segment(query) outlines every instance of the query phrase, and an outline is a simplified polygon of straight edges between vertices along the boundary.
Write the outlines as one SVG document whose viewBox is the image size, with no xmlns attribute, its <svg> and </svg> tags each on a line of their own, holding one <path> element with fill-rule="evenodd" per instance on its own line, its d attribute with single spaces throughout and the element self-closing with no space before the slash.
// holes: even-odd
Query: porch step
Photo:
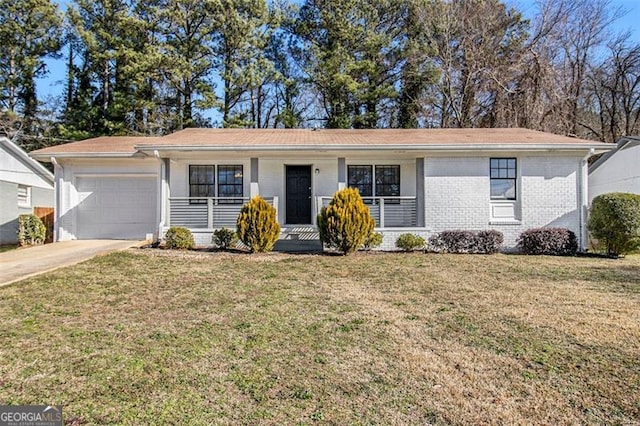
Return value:
<svg viewBox="0 0 640 426">
<path fill-rule="evenodd" d="M 322 252 L 322 245 L 319 239 L 312 239 L 308 240 L 298 239 L 299 240 L 291 239 L 281 239 L 276 242 L 274 247 L 274 251 L 280 252 L 299 253 L 305 253 Z"/>
<path fill-rule="evenodd" d="M 280 238 L 282 240 L 302 240 L 306 241 L 313 240 L 319 240 L 319 233 L 316 227 L 310 226 L 297 226 L 295 227 L 282 228 Z"/>
<path fill-rule="evenodd" d="M 280 238 L 274 247 L 274 251 L 289 252 L 318 252 L 322 251 L 322 245 L 319 239 L 319 234 L 317 228 L 313 226 L 288 226 L 282 228 Z"/>
</svg>

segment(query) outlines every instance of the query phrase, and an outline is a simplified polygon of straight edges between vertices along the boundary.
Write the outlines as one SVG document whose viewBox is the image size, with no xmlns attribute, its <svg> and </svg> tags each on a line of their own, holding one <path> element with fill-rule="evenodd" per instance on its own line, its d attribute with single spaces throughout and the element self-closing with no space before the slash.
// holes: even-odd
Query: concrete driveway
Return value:
<svg viewBox="0 0 640 426">
<path fill-rule="evenodd" d="M 122 250 L 133 247 L 139 247 L 147 242 L 141 241 L 103 240 L 79 240 L 75 241 L 68 241 L 8 251 L 0 254 L 0 287 L 5 285 L 66 266 L 76 264 L 92 258 L 97 255 Z"/>
</svg>

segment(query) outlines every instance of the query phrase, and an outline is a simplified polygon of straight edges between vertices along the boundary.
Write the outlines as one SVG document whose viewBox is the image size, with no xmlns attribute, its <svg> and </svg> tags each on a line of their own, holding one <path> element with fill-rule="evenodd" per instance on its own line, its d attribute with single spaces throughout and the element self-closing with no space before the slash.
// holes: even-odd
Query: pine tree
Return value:
<svg viewBox="0 0 640 426">
<path fill-rule="evenodd" d="M 61 17 L 55 5 L 48 0 L 0 0 L 0 104 L 4 110 L 20 119 L 22 134 L 32 135 L 37 132 L 36 125 L 38 102 L 35 80 L 46 73 L 45 58 L 57 54 L 61 46 Z"/>
</svg>

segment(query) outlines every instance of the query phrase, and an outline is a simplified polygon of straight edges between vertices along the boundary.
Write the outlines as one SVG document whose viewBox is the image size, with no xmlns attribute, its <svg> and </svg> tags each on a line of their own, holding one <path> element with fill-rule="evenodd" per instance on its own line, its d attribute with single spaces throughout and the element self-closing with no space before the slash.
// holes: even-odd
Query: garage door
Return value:
<svg viewBox="0 0 640 426">
<path fill-rule="evenodd" d="M 156 218 L 157 204 L 157 181 L 155 176 L 136 177 L 126 176 L 110 176 L 106 177 L 78 177 L 76 183 L 79 199 L 79 204 L 77 214 L 77 239 L 144 239 L 146 234 L 155 232 L 157 225 Z"/>
</svg>

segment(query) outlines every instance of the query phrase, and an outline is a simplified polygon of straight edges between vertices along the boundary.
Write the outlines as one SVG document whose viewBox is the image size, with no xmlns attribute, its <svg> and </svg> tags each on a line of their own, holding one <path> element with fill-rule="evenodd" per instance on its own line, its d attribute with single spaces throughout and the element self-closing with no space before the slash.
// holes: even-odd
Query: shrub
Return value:
<svg viewBox="0 0 640 426">
<path fill-rule="evenodd" d="M 448 231 L 443 231 L 430 237 L 429 240 L 429 245 L 434 251 L 444 253 L 471 253 L 475 242 L 475 235 L 473 231 L 453 230 Z"/>
<path fill-rule="evenodd" d="M 267 252 L 272 250 L 280 234 L 280 227 L 277 220 L 276 209 L 260 196 L 254 196 L 248 203 L 243 206 L 237 219 L 237 237 L 248 247 L 251 252 Z"/>
<path fill-rule="evenodd" d="M 375 223 L 370 214 L 369 208 L 365 205 L 356 188 L 345 188 L 335 193 L 329 205 L 323 208 L 317 218 L 320 240 L 329 247 L 335 248 L 346 255 L 360 249 L 373 231 Z"/>
<path fill-rule="evenodd" d="M 475 250 L 474 253 L 485 254 L 493 254 L 498 253 L 501 251 L 504 240 L 503 234 L 499 231 L 495 230 L 478 231 L 475 236 L 476 240 Z"/>
<path fill-rule="evenodd" d="M 213 244 L 218 248 L 223 250 L 227 250 L 235 245 L 237 241 L 237 235 L 232 229 L 222 228 L 214 231 L 212 239 Z"/>
<path fill-rule="evenodd" d="M 588 224 L 588 229 L 593 237 L 605 248 L 608 254 L 615 255 L 626 254 L 640 248 L 640 195 L 625 193 L 611 193 L 599 195 L 593 199 Z"/>
<path fill-rule="evenodd" d="M 194 238 L 190 230 L 186 228 L 182 227 L 172 227 L 165 233 L 166 248 L 171 249 L 190 249 L 194 248 L 195 244 Z"/>
<path fill-rule="evenodd" d="M 397 239 L 395 244 L 397 248 L 399 248 L 405 251 L 412 251 L 418 249 L 424 249 L 426 242 L 424 238 L 420 236 L 413 234 L 409 233 L 405 233 L 400 235 Z"/>
<path fill-rule="evenodd" d="M 383 240 L 383 234 L 378 232 L 372 232 L 367 238 L 364 243 L 363 246 L 365 250 L 370 250 L 378 247 L 382 244 Z"/>
<path fill-rule="evenodd" d="M 30 245 L 39 245 L 44 243 L 46 236 L 46 228 L 41 219 L 32 214 L 24 214 L 19 216 L 18 241 L 21 246 Z"/>
<path fill-rule="evenodd" d="M 565 228 L 535 228 L 523 232 L 519 237 L 517 241 L 517 246 L 524 254 L 535 255 L 575 255 L 578 247 L 575 233 Z"/>
<path fill-rule="evenodd" d="M 501 232 L 494 230 L 477 231 L 453 230 L 447 230 L 431 236 L 429 239 L 429 245 L 431 250 L 443 253 L 453 253 L 494 254 L 501 250 L 504 239 Z"/>
</svg>

